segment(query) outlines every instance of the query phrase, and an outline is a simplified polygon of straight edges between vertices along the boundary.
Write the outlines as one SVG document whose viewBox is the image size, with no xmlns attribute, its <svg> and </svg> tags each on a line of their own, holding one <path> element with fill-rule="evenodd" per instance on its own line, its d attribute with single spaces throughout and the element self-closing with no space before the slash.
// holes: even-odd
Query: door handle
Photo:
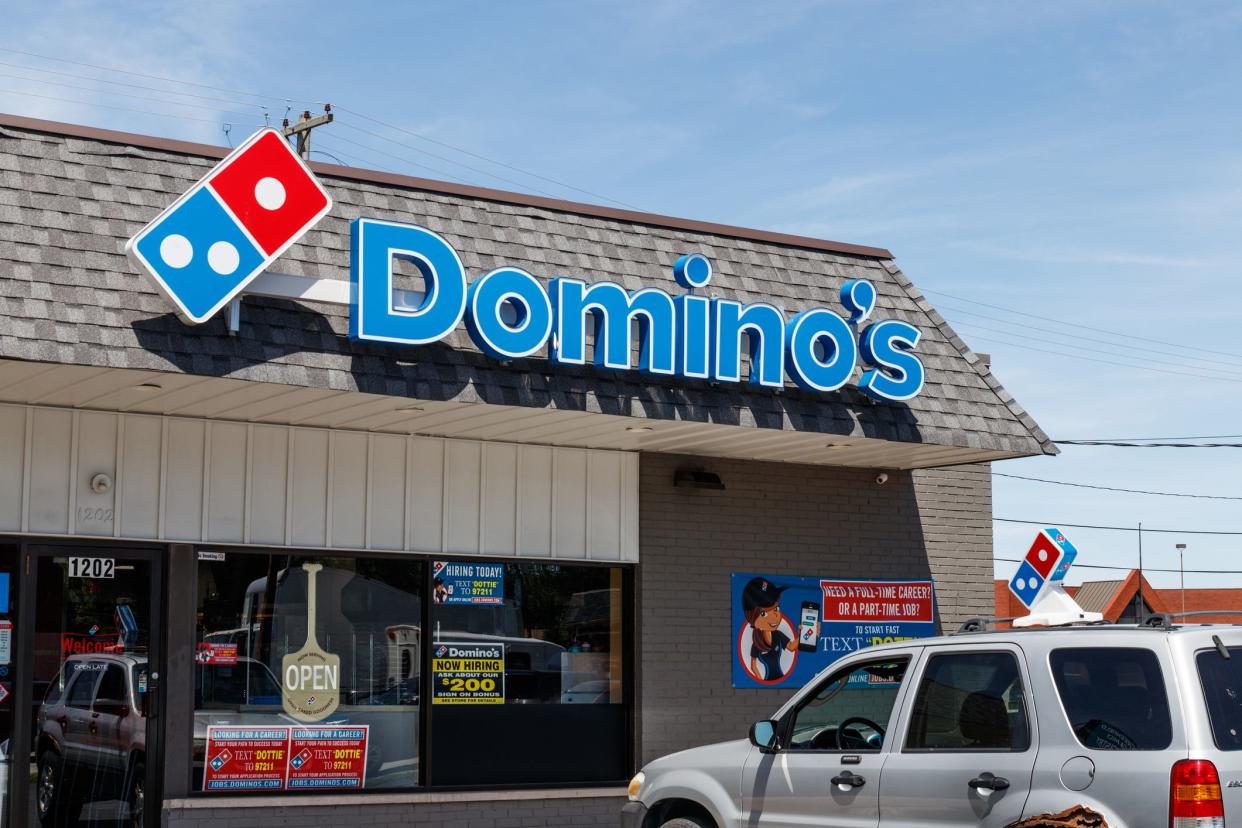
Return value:
<svg viewBox="0 0 1242 828">
<path fill-rule="evenodd" d="M 845 771 L 830 780 L 833 785 L 855 788 L 863 786 L 866 782 L 865 778 L 849 771 Z"/>
<path fill-rule="evenodd" d="M 1002 791 L 1010 788 L 1010 782 L 1005 778 L 993 775 L 992 773 L 986 772 L 973 779 L 968 783 L 971 788 L 984 789 L 994 791 Z"/>
</svg>

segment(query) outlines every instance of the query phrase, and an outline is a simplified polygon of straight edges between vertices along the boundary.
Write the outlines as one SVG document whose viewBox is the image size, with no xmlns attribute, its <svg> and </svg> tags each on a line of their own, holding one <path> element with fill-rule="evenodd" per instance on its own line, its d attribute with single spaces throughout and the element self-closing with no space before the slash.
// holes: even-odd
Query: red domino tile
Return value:
<svg viewBox="0 0 1242 828">
<path fill-rule="evenodd" d="M 327 195 L 303 166 L 288 144 L 275 132 L 267 132 L 210 180 L 210 185 L 269 257 L 305 229 L 328 203 Z M 276 179 L 278 186 L 264 179 Z"/>
<path fill-rule="evenodd" d="M 1055 567 L 1061 556 L 1061 551 L 1044 532 L 1040 532 L 1028 552 L 1025 559 L 1043 578 L 1047 579 Z"/>
</svg>

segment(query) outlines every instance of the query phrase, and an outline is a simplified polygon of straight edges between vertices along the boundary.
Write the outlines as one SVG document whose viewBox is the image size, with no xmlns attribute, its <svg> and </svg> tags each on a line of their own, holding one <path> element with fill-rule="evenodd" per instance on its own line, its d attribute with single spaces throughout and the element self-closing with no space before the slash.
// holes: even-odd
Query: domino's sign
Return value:
<svg viewBox="0 0 1242 828">
<path fill-rule="evenodd" d="M 1077 556 L 1077 550 L 1057 528 L 1046 528 L 1038 534 L 1010 583 L 1010 590 L 1026 608 L 1031 608 L 1049 584 L 1060 584 Z"/>
<path fill-rule="evenodd" d="M 612 282 L 559 277 L 546 284 L 524 269 L 504 265 L 469 281 L 460 256 L 443 237 L 424 227 L 360 217 L 351 223 L 351 339 L 418 346 L 443 340 L 464 321 L 472 340 L 490 358 L 505 361 L 531 356 L 546 347 L 550 362 L 685 379 L 781 388 L 787 378 L 809 391 L 832 392 L 848 383 L 862 363 L 858 388 L 875 399 L 902 401 L 918 396 L 924 386 L 925 368 L 914 351 L 922 335 L 917 327 L 898 319 L 870 320 L 878 296 L 869 280 L 849 280 L 839 291 L 845 315 L 824 307 L 806 309 L 787 319 L 782 309 L 765 302 L 748 303 L 697 294 L 712 282 L 712 263 L 699 253 L 686 253 L 674 263 L 672 277 L 685 292 L 676 296 L 653 286 L 633 291 Z M 278 132 L 267 128 L 256 133 L 129 241 L 127 251 L 190 323 L 208 320 L 331 209 L 331 198 Z M 427 287 L 415 308 L 397 301 L 392 279 L 396 262 L 413 264 Z M 636 332 L 639 346 L 636 360 L 631 345 Z M 593 332 L 593 347 L 588 355 L 588 326 Z"/>
</svg>

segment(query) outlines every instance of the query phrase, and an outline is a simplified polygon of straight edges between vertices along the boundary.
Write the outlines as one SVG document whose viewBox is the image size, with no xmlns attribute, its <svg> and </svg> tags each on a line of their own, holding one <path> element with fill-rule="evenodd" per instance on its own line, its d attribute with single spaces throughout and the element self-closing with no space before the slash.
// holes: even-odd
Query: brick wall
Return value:
<svg viewBox="0 0 1242 828">
<path fill-rule="evenodd" d="M 990 467 L 978 465 L 917 472 L 892 472 L 886 485 L 876 485 L 876 471 L 644 454 L 641 464 L 639 610 L 641 761 L 698 744 L 745 737 L 750 722 L 769 716 L 791 694 L 789 690 L 736 690 L 731 688 L 730 577 L 733 571 L 852 578 L 935 578 L 941 627 L 951 630 L 964 618 L 993 613 Z M 674 470 L 680 467 L 705 468 L 722 476 L 725 491 L 673 487 Z"/>
</svg>

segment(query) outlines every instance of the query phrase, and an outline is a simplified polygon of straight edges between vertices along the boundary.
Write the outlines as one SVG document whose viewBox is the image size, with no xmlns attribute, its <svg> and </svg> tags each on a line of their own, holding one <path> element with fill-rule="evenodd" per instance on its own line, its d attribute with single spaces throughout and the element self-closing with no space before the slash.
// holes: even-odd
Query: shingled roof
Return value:
<svg viewBox="0 0 1242 828">
<path fill-rule="evenodd" d="M 810 394 L 791 385 L 778 393 L 733 385 L 655 380 L 641 375 L 552 366 L 542 357 L 501 364 L 482 356 L 462 329 L 437 345 L 397 348 L 350 341 L 346 307 L 248 297 L 239 336 L 228 336 L 222 319 L 187 327 L 123 255 L 124 241 L 204 174 L 227 149 L 0 115 L 0 318 L 0 358 L 222 376 L 313 388 L 350 390 L 423 399 L 602 412 L 640 418 L 712 423 L 982 449 L 1014 456 L 1057 452 L 1050 440 L 894 263 L 886 250 L 624 211 L 317 163 L 311 165 L 336 199 L 331 214 L 281 257 L 273 269 L 284 273 L 348 280 L 349 221 L 362 215 L 429 226 L 455 246 L 471 276 L 508 263 L 544 278 L 573 274 L 637 289 L 670 277 L 671 264 L 682 253 L 699 251 L 713 260 L 713 292 L 745 302 L 766 300 L 791 313 L 810 306 L 837 307 L 839 286 L 848 278 L 870 278 L 880 294 L 874 316 L 904 318 L 924 331 L 918 350 L 928 372 L 924 393 L 907 403 L 874 403 L 851 386 L 830 394 Z"/>
</svg>

